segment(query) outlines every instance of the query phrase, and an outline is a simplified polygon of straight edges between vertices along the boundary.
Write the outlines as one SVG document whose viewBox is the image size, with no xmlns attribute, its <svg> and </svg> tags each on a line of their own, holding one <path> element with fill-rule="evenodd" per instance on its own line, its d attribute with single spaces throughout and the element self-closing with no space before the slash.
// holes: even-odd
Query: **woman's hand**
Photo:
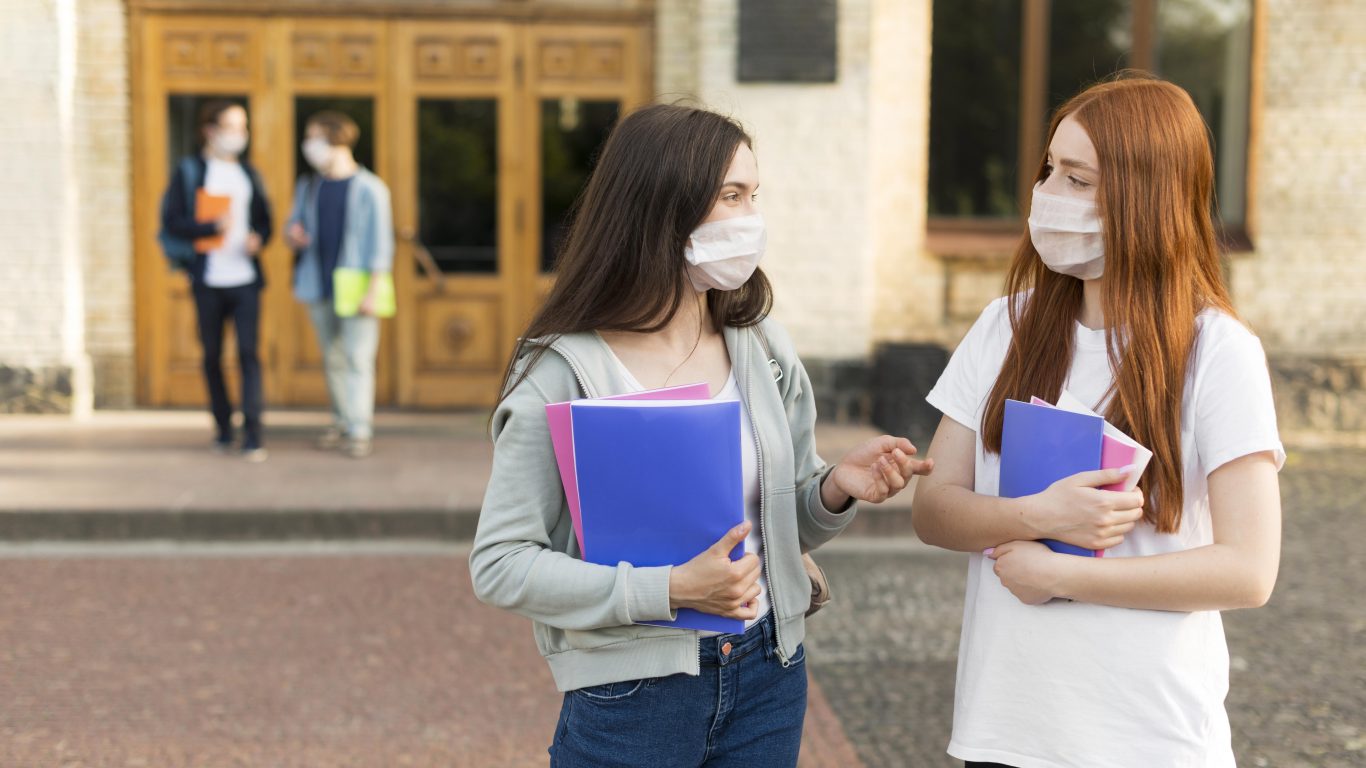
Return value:
<svg viewBox="0 0 1366 768">
<path fill-rule="evenodd" d="M 1101 550 L 1117 546 L 1143 516 L 1143 495 L 1141 491 L 1104 491 L 1097 487 L 1125 481 L 1133 467 L 1079 473 L 1056 482 L 1043 492 L 1020 499 L 1031 509 L 1027 517 L 1039 538 L 1054 539 L 1085 548 Z"/>
<path fill-rule="evenodd" d="M 730 553 L 746 539 L 752 525 L 747 521 L 727 532 L 720 540 L 685 564 L 671 568 L 669 582 L 669 597 L 671 609 L 688 608 L 723 617 L 748 620 L 756 618 L 757 607 L 752 604 L 761 591 L 758 581 L 762 569 L 758 555 L 749 552 L 737 561 L 730 560 Z"/>
<path fill-rule="evenodd" d="M 823 501 L 828 509 L 841 509 L 850 497 L 872 503 L 880 503 L 894 496 L 906 487 L 913 475 L 929 475 L 933 469 L 933 459 L 920 460 L 912 458 L 918 450 L 908 439 L 884 435 L 868 441 L 853 450 L 842 459 L 821 489 Z"/>
<path fill-rule="evenodd" d="M 261 236 L 255 232 L 250 232 L 246 241 L 246 248 L 249 255 L 258 255 L 263 245 Z"/>
<path fill-rule="evenodd" d="M 1077 556 L 1054 553 L 1041 543 L 1033 541 L 1012 541 L 985 551 L 994 562 L 994 571 L 1005 587 L 1022 602 L 1029 605 L 1039 605 L 1059 596 L 1058 591 L 1058 573 L 1064 562 L 1060 559 Z"/>
</svg>

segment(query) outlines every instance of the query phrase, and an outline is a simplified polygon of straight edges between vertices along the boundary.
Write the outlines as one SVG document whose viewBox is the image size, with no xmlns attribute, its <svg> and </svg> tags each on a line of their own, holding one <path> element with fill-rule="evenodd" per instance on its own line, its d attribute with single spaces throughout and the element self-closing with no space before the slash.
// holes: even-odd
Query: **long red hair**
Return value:
<svg viewBox="0 0 1366 768">
<path fill-rule="evenodd" d="M 1223 278 L 1212 218 L 1213 166 L 1208 129 L 1188 94 L 1180 87 L 1158 79 L 1126 73 L 1119 78 L 1091 86 L 1062 105 L 1053 116 L 1048 136 L 1050 144 L 1060 122 L 1070 116 L 1085 130 L 1095 147 L 1100 167 L 1097 195 L 1106 257 L 1102 289 L 1109 363 L 1114 378 L 1104 416 L 1114 425 L 1153 450 L 1154 457 L 1140 484 L 1145 496 L 1144 519 L 1164 533 L 1180 529 L 1183 494 L 1181 412 L 1186 376 L 1196 341 L 1196 316 L 1209 307 L 1234 314 Z M 1073 355 L 1074 327 L 1083 303 L 1083 282 L 1048 270 L 1025 230 L 1005 280 L 1013 337 L 1001 371 L 988 398 L 982 426 L 983 443 L 990 452 L 1000 452 L 1006 398 L 1027 401 L 1036 395 L 1054 402 L 1063 388 Z M 1045 178 L 1045 160 L 1041 158 L 1035 181 Z"/>
</svg>

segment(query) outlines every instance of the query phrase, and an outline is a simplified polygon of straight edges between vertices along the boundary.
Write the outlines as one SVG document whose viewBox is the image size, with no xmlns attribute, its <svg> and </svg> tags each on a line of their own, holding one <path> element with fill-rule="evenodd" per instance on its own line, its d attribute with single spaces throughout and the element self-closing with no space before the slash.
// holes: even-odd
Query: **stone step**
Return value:
<svg viewBox="0 0 1366 768">
<path fill-rule="evenodd" d="M 131 541 L 154 540 L 203 541 L 360 540 L 400 540 L 471 541 L 475 535 L 479 510 L 305 509 L 269 510 L 129 510 L 121 509 L 99 510 L 0 510 L 0 541 Z M 859 512 L 841 538 L 914 538 L 908 508 L 867 506 Z"/>
</svg>

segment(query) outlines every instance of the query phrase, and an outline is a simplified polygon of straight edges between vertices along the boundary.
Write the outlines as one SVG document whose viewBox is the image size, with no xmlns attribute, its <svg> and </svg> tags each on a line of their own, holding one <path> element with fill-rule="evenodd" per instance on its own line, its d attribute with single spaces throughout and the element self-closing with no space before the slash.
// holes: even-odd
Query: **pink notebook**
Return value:
<svg viewBox="0 0 1366 768">
<path fill-rule="evenodd" d="M 570 401 L 546 405 L 547 420 L 558 467 L 564 487 L 576 538 L 581 552 L 585 551 L 576 471 Z M 709 386 L 705 383 L 698 383 L 601 398 L 611 400 L 705 400 L 711 397 Z"/>
<path fill-rule="evenodd" d="M 1101 460 L 1100 469 L 1111 469 L 1134 465 L 1135 471 L 1127 481 L 1098 487 L 1102 490 L 1115 491 L 1132 490 L 1137 487 L 1140 478 L 1152 457 L 1152 452 L 1139 444 L 1127 435 L 1106 422 L 1102 439 Z M 1030 398 L 1033 404 L 1092 415 L 1098 415 L 1072 394 L 1064 390 L 1056 406 L 1036 397 Z M 1104 557 L 1104 550 L 1100 550 L 1095 552 L 1097 557 Z"/>
<path fill-rule="evenodd" d="M 1102 442 L 1101 469 L 1121 468 L 1132 464 L 1136 469 L 1127 482 L 1098 487 L 1102 490 L 1117 491 L 1132 490 L 1137 487 L 1140 478 L 1152 458 L 1152 452 L 1139 444 L 1127 435 L 1106 422 Z M 1030 398 L 1033 404 L 1060 408 L 1074 412 L 1098 415 L 1065 389 L 1056 406 L 1036 397 Z"/>
</svg>

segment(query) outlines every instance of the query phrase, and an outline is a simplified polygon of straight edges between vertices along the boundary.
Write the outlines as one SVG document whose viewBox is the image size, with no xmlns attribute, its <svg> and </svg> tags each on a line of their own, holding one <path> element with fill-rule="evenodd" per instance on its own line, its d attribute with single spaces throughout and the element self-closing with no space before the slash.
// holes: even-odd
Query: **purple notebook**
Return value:
<svg viewBox="0 0 1366 768">
<path fill-rule="evenodd" d="M 546 411 L 550 434 L 576 537 L 581 554 L 585 551 L 579 495 L 575 470 L 575 458 L 571 411 L 571 401 L 546 405 Z M 603 398 L 610 400 L 705 400 L 710 398 L 710 391 L 707 383 L 697 383 Z"/>
<path fill-rule="evenodd" d="M 681 565 L 705 550 L 745 519 L 742 463 L 740 402 L 732 401 L 623 401 L 589 400 L 572 403 L 571 410 L 577 479 L 586 549 L 585 561 L 614 566 L 624 561 L 638 567 Z M 662 626 L 732 633 L 744 632 L 744 621 L 680 607 L 674 620 L 642 622 Z M 743 541 L 729 553 L 733 561 L 744 554 Z"/>
<path fill-rule="evenodd" d="M 1017 498 L 1041 492 L 1058 480 L 1083 472 L 1101 469 L 1104 421 L 1101 417 L 1062 410 L 1051 406 L 1006 400 L 1002 441 L 999 495 L 1006 498 Z M 1085 556 L 1098 556 L 1096 551 L 1045 538 L 1043 543 L 1056 552 Z"/>
</svg>

